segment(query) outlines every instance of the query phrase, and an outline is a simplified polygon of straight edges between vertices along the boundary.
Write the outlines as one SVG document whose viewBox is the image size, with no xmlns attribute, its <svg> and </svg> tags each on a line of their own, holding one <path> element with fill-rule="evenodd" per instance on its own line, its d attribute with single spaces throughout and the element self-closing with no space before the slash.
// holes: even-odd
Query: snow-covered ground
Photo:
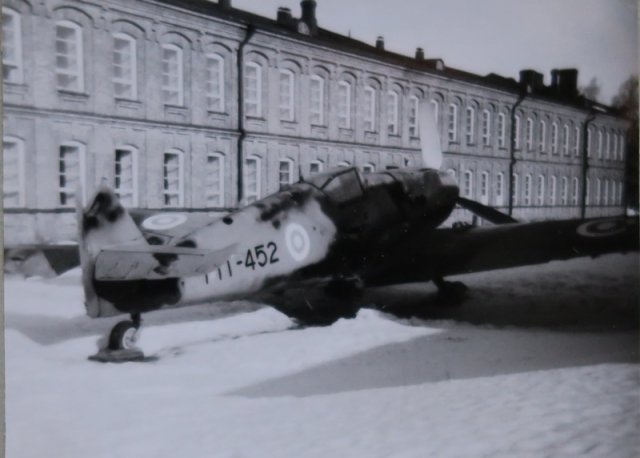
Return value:
<svg viewBox="0 0 640 458">
<path fill-rule="evenodd" d="M 460 277 L 472 288 L 468 303 L 448 310 L 436 306 L 431 285 L 413 285 L 368 291 L 364 300 L 377 306 L 361 310 L 356 318 L 322 328 L 295 328 L 288 318 L 270 308 L 241 302 L 146 314 L 141 344 L 146 354 L 159 359 L 144 363 L 100 364 L 85 359 L 96 350 L 96 342 L 118 319 L 91 320 L 85 317 L 77 272 L 50 281 L 12 278 L 5 281 L 6 394 L 6 457 L 278 457 L 573 456 L 640 457 L 640 373 L 638 363 L 638 255 L 630 254 L 578 260 Z"/>
</svg>

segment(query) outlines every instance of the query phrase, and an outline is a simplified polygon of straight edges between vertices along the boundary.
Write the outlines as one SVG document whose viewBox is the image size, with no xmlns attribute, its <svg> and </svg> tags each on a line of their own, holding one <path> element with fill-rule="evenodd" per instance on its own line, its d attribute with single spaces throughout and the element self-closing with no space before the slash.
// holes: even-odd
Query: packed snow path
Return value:
<svg viewBox="0 0 640 458">
<path fill-rule="evenodd" d="M 631 457 L 640 455 L 640 373 L 638 363 L 638 256 L 634 254 L 571 261 L 460 277 L 472 288 L 468 303 L 458 308 L 436 308 L 431 285 L 414 285 L 369 291 L 364 298 L 376 308 L 364 308 L 354 320 L 342 320 L 329 327 L 299 329 L 273 309 L 241 302 L 146 314 L 141 343 L 145 353 L 159 358 L 149 363 L 99 364 L 85 358 L 96 350 L 96 342 L 118 319 L 91 320 L 84 316 L 81 288 L 74 273 L 51 281 L 9 278 L 5 284 L 6 400 L 7 457 L 291 457 L 566 456 Z"/>
</svg>

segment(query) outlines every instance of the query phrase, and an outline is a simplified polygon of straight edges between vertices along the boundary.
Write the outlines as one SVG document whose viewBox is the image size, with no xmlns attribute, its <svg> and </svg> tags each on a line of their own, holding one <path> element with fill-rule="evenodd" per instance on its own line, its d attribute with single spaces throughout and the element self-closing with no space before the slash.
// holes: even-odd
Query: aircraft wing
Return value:
<svg viewBox="0 0 640 458">
<path fill-rule="evenodd" d="M 570 220 L 504 224 L 495 226 L 436 229 L 418 239 L 406 240 L 392 250 L 378 254 L 379 262 L 373 263 L 370 271 L 363 274 L 371 285 L 394 284 L 429 280 L 433 278 L 534 264 L 583 256 L 595 256 L 607 253 L 639 250 L 638 218 L 615 217 L 584 220 Z"/>
<path fill-rule="evenodd" d="M 225 262 L 234 252 L 236 248 L 235 244 L 219 250 L 210 250 L 182 247 L 155 245 L 130 245 L 110 247 L 101 250 L 95 260 L 94 279 L 99 280 L 109 281 L 126 280 L 154 280 L 202 275 L 212 271 Z"/>
</svg>

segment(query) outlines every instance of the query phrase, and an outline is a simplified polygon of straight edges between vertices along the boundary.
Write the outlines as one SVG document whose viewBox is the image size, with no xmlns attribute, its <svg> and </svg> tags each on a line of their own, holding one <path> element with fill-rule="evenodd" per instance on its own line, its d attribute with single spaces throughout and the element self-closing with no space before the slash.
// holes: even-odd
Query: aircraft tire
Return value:
<svg viewBox="0 0 640 458">
<path fill-rule="evenodd" d="M 108 348 L 111 350 L 129 350 L 134 349 L 138 339 L 138 330 L 133 321 L 129 320 L 118 322 L 111 330 L 109 337 L 109 343 Z"/>
</svg>

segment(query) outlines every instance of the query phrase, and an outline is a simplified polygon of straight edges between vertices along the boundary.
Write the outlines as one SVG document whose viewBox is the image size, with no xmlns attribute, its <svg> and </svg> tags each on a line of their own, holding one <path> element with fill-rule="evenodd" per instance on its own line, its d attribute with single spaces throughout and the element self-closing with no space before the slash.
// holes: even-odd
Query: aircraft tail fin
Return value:
<svg viewBox="0 0 640 458">
<path fill-rule="evenodd" d="M 101 184 L 94 196 L 84 208 L 78 202 L 77 211 L 79 238 L 79 248 L 87 313 L 91 317 L 109 316 L 121 313 L 110 303 L 97 295 L 94 288 L 94 275 L 96 258 L 103 248 L 115 245 L 131 244 L 146 245 L 147 243 L 138 227 L 122 205 L 112 189 L 105 184 Z"/>
</svg>

